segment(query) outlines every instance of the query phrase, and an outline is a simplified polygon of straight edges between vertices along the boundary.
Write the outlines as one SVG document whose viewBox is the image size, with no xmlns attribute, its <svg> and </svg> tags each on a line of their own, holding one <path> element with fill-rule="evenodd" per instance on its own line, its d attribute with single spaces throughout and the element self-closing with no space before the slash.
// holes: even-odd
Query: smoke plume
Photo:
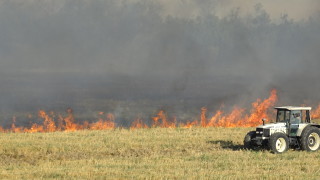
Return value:
<svg viewBox="0 0 320 180">
<path fill-rule="evenodd" d="M 129 119 L 140 114 L 148 116 L 159 109 L 182 115 L 198 111 L 203 105 L 214 111 L 223 104 L 231 107 L 235 104 L 242 106 L 250 106 L 251 101 L 268 96 L 270 90 L 274 88 L 279 91 L 279 105 L 315 105 L 320 101 L 319 84 L 320 70 L 320 23 L 319 2 L 310 0 L 288 3 L 277 1 L 248 1 L 244 7 L 232 0 L 224 1 L 158 1 L 137 0 L 133 1 L 97 0 L 39 1 L 35 0 L 13 1 L 0 2 L 0 97 L 1 122 L 8 121 L 12 115 L 43 109 L 62 111 L 67 107 L 73 107 L 80 117 L 93 111 L 106 111 L 115 112 L 121 123 L 126 124 Z M 301 11 L 289 11 L 298 7 Z"/>
</svg>

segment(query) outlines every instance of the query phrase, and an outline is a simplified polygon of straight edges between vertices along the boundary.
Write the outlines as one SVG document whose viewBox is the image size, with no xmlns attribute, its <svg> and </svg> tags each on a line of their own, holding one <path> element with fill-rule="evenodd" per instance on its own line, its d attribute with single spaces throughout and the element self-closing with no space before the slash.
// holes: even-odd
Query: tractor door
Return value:
<svg viewBox="0 0 320 180">
<path fill-rule="evenodd" d="M 300 110 L 293 110 L 290 112 L 290 116 L 289 131 L 289 136 L 297 136 L 297 132 L 299 128 L 299 124 L 301 123 L 301 118 L 302 114 Z"/>
</svg>

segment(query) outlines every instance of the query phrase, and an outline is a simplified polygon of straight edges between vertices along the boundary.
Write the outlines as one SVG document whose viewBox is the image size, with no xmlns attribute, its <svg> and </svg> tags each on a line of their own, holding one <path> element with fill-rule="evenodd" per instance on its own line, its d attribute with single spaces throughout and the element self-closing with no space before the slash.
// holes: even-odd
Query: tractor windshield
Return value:
<svg viewBox="0 0 320 180">
<path fill-rule="evenodd" d="M 277 112 L 277 117 L 276 122 L 285 122 L 289 121 L 290 117 L 290 111 L 288 110 L 283 110 L 279 109 Z"/>
</svg>

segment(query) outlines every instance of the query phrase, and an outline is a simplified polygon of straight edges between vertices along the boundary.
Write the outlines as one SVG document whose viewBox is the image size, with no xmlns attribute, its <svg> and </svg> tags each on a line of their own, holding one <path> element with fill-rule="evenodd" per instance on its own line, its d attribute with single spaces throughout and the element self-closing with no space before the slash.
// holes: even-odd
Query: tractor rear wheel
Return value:
<svg viewBox="0 0 320 180">
<path fill-rule="evenodd" d="M 315 151 L 319 150 L 320 144 L 320 132 L 319 128 L 315 127 L 308 127 L 302 132 L 301 139 L 301 146 L 303 150 L 310 151 Z"/>
<path fill-rule="evenodd" d="M 254 147 L 254 143 L 253 145 L 252 139 L 255 138 L 256 134 L 256 133 L 255 131 L 251 131 L 247 133 L 244 139 L 244 148 L 249 149 L 253 149 Z"/>
<path fill-rule="evenodd" d="M 288 136 L 282 133 L 275 133 L 273 134 L 272 134 L 269 140 L 269 147 L 273 153 L 278 154 L 282 153 L 288 150 L 289 146 L 289 141 Z"/>
</svg>

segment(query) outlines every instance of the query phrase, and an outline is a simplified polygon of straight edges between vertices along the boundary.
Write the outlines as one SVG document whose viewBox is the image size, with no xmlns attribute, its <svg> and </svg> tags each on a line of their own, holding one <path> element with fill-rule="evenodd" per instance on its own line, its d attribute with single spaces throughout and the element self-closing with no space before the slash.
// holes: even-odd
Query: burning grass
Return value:
<svg viewBox="0 0 320 180">
<path fill-rule="evenodd" d="M 259 99 L 253 103 L 250 112 L 243 108 L 234 107 L 232 111 L 228 113 L 225 113 L 222 108 L 212 114 L 209 113 L 206 107 L 201 108 L 201 114 L 194 120 L 186 122 L 180 122 L 178 116 L 169 117 L 164 110 L 160 110 L 156 115 L 152 117 L 152 123 L 148 125 L 142 118 L 138 118 L 132 122 L 130 129 L 155 127 L 168 128 L 172 128 L 183 127 L 181 128 L 202 127 L 253 127 L 260 124 L 262 118 L 267 118 L 271 115 L 269 111 L 277 100 L 277 94 L 276 90 L 272 90 L 268 99 L 261 100 Z M 38 132 L 71 131 L 82 130 L 99 130 L 112 129 L 116 128 L 115 118 L 116 119 L 114 114 L 110 113 L 98 112 L 98 121 L 89 123 L 87 120 L 82 123 L 76 122 L 72 109 L 68 107 L 67 114 L 64 118 L 61 114 L 57 114 L 53 112 L 47 112 L 41 109 L 38 113 L 38 118 L 42 119 L 42 124 L 33 123 L 30 127 L 18 127 L 15 123 L 17 118 L 13 117 L 13 122 L 10 129 L 6 129 L 0 128 L 1 132 L 27 132 L 31 133 Z M 28 113 L 28 117 L 30 118 L 33 116 Z M 210 114 L 210 118 L 208 114 Z"/>
<path fill-rule="evenodd" d="M 63 178 L 78 179 L 206 179 L 270 179 L 318 179 L 320 175 L 318 164 L 320 157 L 319 152 L 312 153 L 296 150 L 291 150 L 284 154 L 276 155 L 266 151 L 250 151 L 243 149 L 242 142 L 244 135 L 253 128 L 232 128 L 211 127 L 207 128 L 156 128 L 131 130 L 118 128 L 104 131 L 92 131 L 86 130 L 74 132 L 30 133 L 5 133 L 0 136 L 0 166 L 0 179 L 30 179 L 53 178 L 59 179 Z"/>
<path fill-rule="evenodd" d="M 161 110 L 151 118 L 151 123 L 147 123 L 143 118 L 139 117 L 132 121 L 130 129 L 153 128 L 177 128 L 206 127 L 254 127 L 261 124 L 261 119 L 266 118 L 270 121 L 275 116 L 274 111 L 271 111 L 277 100 L 277 94 L 276 90 L 272 90 L 269 97 L 263 100 L 259 99 L 252 103 L 252 107 L 249 111 L 245 109 L 236 106 L 229 112 L 224 112 L 222 108 L 211 114 L 206 107 L 202 107 L 198 117 L 193 120 L 185 122 L 180 121 L 178 116 L 169 117 L 165 111 Z M 16 117 L 13 117 L 11 127 L 7 129 L 0 127 L 0 132 L 25 132 L 29 133 L 42 132 L 68 131 L 87 130 L 102 130 L 120 128 L 121 126 L 116 126 L 116 116 L 112 113 L 98 112 L 96 116 L 98 118 L 93 122 L 85 121 L 81 123 L 76 121 L 75 117 L 71 108 L 66 109 L 67 114 L 64 116 L 58 113 L 52 111 L 48 112 L 41 110 L 38 113 L 38 118 L 42 119 L 42 123 L 33 123 L 29 126 L 16 126 Z M 312 113 L 312 118 L 320 118 L 320 104 Z M 31 114 L 27 114 L 28 119 L 35 117 Z"/>
</svg>

